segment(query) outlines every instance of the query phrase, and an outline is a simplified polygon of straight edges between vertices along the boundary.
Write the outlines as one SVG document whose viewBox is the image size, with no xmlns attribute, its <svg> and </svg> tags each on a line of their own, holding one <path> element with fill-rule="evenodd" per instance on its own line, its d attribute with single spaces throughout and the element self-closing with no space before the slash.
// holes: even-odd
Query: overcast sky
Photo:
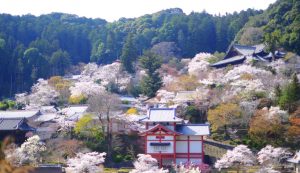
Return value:
<svg viewBox="0 0 300 173">
<path fill-rule="evenodd" d="M 7 13 L 15 15 L 30 14 L 36 15 L 47 14 L 53 12 L 61 12 L 73 14 L 77 14 L 79 16 L 83 16 L 91 18 L 101 18 L 111 22 L 112 21 L 117 20 L 122 17 L 131 18 L 153 13 L 165 9 L 179 7 L 187 14 L 193 11 L 200 12 L 204 10 L 211 14 L 225 14 L 226 12 L 230 13 L 237 11 L 246 10 L 247 8 L 262 9 L 266 9 L 270 4 L 275 2 L 277 0 L 0 0 L 0 13 Z"/>
</svg>

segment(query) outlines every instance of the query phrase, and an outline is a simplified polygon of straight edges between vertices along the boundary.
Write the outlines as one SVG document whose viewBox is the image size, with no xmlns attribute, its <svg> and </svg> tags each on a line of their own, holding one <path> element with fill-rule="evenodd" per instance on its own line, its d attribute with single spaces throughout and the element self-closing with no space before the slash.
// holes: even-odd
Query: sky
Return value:
<svg viewBox="0 0 300 173">
<path fill-rule="evenodd" d="M 151 14 L 165 9 L 174 8 L 180 8 L 187 14 L 193 11 L 196 12 L 201 12 L 204 10 L 211 14 L 221 14 L 237 12 L 250 8 L 259 9 L 266 9 L 270 4 L 275 2 L 277 0 L 0 0 L 0 13 L 7 13 L 17 15 L 31 14 L 36 15 L 47 14 L 53 12 L 60 12 L 79 15 L 77 16 L 84 16 L 90 18 L 101 18 L 111 22 L 117 20 L 122 17 L 129 18 L 139 17 L 145 14 Z"/>
</svg>

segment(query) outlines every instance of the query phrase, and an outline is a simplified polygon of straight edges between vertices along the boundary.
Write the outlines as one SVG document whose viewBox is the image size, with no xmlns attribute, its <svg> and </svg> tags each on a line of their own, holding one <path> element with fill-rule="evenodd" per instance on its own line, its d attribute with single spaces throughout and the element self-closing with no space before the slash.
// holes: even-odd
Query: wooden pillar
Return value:
<svg viewBox="0 0 300 173">
<path fill-rule="evenodd" d="M 161 151 L 159 151 L 159 163 L 160 163 L 159 167 L 162 168 L 162 158 Z"/>
<path fill-rule="evenodd" d="M 191 164 L 189 163 L 190 161 L 190 136 L 186 137 L 188 138 L 188 164 Z"/>
<path fill-rule="evenodd" d="M 173 161 L 175 165 L 176 163 L 176 135 L 173 135 L 173 139 L 174 137 L 173 142 Z"/>
<path fill-rule="evenodd" d="M 201 136 L 201 144 L 202 150 L 201 154 L 202 158 L 201 163 L 204 163 L 204 145 L 203 136 Z"/>
<path fill-rule="evenodd" d="M 145 138 L 145 147 L 144 145 L 145 150 L 145 154 L 147 154 L 147 139 L 148 135 L 146 133 Z"/>
<path fill-rule="evenodd" d="M 159 133 L 160 131 L 159 136 L 159 143 L 163 142 L 162 141 L 162 137 L 161 130 L 163 129 L 159 128 Z M 162 166 L 162 160 L 161 151 L 159 151 L 159 158 L 160 162 L 159 160 L 160 164 L 160 169 Z"/>
</svg>

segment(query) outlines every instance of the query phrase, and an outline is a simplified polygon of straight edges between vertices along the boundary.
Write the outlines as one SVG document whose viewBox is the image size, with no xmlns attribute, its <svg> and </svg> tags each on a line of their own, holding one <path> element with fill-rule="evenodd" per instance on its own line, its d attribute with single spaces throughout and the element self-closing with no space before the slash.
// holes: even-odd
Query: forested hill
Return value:
<svg viewBox="0 0 300 173">
<path fill-rule="evenodd" d="M 64 75 L 65 71 L 69 69 L 72 64 L 78 64 L 80 61 L 86 63 L 91 61 L 99 63 L 109 63 L 121 56 L 123 45 L 130 32 L 132 38 L 134 49 L 140 55 L 143 50 L 151 48 L 154 45 L 161 42 L 174 42 L 178 49 L 178 55 L 181 57 L 192 57 L 199 52 L 206 52 L 225 51 L 237 33 L 244 25 L 248 21 L 249 17 L 262 13 L 262 11 L 249 10 L 222 16 L 214 16 L 205 12 L 199 13 L 184 14 L 181 9 L 170 9 L 132 19 L 127 19 L 123 18 L 113 23 L 109 23 L 101 19 L 90 19 L 68 14 L 54 13 L 37 17 L 31 15 L 15 16 L 4 14 L 0 14 L 0 98 L 10 96 L 17 92 L 28 90 L 35 81 L 39 78 L 45 78 L 55 75 Z"/>
<path fill-rule="evenodd" d="M 244 27 L 238 35 L 237 38 L 238 41 L 243 44 L 254 44 L 258 43 L 265 42 L 269 45 L 269 48 L 274 50 L 281 47 L 288 51 L 297 52 L 295 53 L 300 54 L 300 0 L 279 0 L 273 4 L 266 10 L 262 13 L 252 18 L 246 23 Z"/>
</svg>

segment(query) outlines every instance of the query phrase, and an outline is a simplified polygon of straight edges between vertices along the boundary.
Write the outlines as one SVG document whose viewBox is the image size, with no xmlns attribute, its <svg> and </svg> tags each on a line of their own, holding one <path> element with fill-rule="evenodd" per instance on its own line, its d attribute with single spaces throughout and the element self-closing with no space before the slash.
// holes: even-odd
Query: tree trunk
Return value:
<svg viewBox="0 0 300 173">
<path fill-rule="evenodd" d="M 107 111 L 107 118 L 106 116 L 107 120 L 107 130 L 106 134 L 107 144 L 107 159 L 110 160 L 112 159 L 112 155 L 111 144 L 112 146 L 111 137 L 111 132 L 110 125 L 111 121 L 110 123 L 109 111 Z"/>
</svg>

